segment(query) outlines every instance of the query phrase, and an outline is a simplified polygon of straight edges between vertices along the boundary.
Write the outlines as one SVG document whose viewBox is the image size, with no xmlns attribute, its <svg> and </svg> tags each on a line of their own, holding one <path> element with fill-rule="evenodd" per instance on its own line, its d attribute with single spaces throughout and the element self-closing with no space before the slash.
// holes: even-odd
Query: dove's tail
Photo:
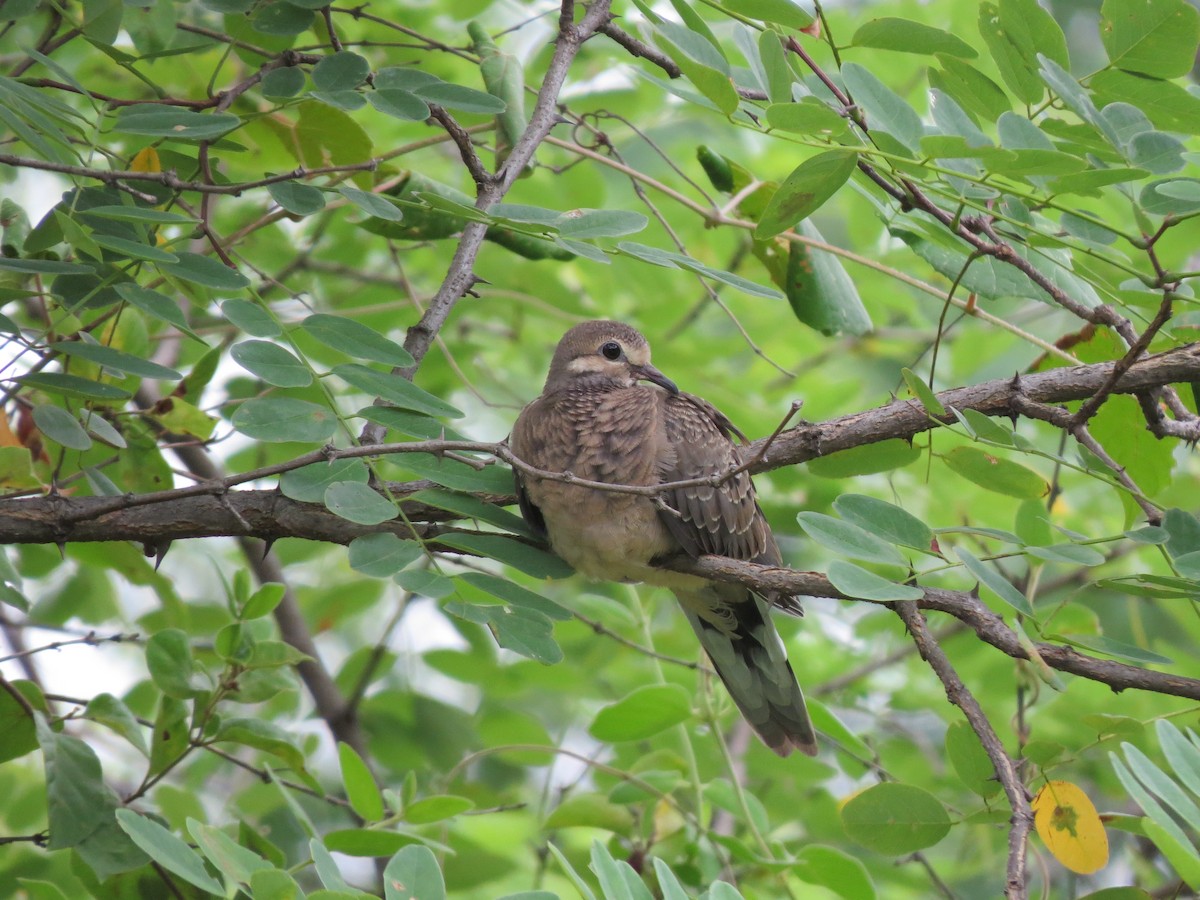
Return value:
<svg viewBox="0 0 1200 900">
<path fill-rule="evenodd" d="M 766 603 L 758 597 L 730 586 L 712 584 L 698 591 L 677 591 L 676 595 L 712 664 L 744 717 L 768 747 L 781 756 L 787 756 L 795 749 L 814 757 L 817 752 L 816 738 L 800 687 L 789 662 L 781 639 L 770 617 Z"/>
</svg>

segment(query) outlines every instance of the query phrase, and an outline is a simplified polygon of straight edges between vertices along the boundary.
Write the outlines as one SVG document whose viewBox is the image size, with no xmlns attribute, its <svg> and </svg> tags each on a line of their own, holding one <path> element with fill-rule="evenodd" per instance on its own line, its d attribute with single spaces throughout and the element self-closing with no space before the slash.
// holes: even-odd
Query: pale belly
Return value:
<svg viewBox="0 0 1200 900">
<path fill-rule="evenodd" d="M 582 503 L 568 501 L 580 499 L 569 495 L 582 489 L 576 488 L 564 497 L 556 490 L 549 491 L 556 497 L 541 496 L 539 505 L 545 518 L 551 545 L 555 552 L 585 576 L 598 580 L 643 582 L 675 588 L 688 588 L 704 583 L 699 579 L 649 566 L 650 560 L 677 552 L 680 548 L 661 521 L 653 504 L 645 498 L 612 493 L 598 504 L 592 496 Z"/>
</svg>

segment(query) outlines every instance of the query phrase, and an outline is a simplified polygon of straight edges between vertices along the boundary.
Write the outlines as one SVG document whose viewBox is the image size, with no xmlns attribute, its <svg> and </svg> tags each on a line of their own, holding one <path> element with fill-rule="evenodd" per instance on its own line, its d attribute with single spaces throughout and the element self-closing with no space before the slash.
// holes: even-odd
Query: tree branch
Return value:
<svg viewBox="0 0 1200 900">
<path fill-rule="evenodd" d="M 895 604 L 894 609 L 905 624 L 919 652 L 942 682 L 949 700 L 960 708 L 985 749 L 1012 809 L 1009 834 L 1009 850 L 1005 896 L 1013 900 L 1027 897 L 1026 880 L 1026 843 L 1034 820 L 1028 796 L 1012 761 L 978 701 L 965 685 L 942 649 L 929 632 L 925 618 L 912 601 L 902 601 Z"/>
</svg>

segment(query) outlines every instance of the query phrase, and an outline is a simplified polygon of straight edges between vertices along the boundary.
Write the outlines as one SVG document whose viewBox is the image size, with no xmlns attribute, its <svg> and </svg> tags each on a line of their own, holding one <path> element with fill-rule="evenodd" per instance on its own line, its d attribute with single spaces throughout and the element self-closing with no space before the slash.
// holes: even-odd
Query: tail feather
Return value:
<svg viewBox="0 0 1200 900">
<path fill-rule="evenodd" d="M 817 753 L 816 737 L 799 684 L 787 659 L 785 649 L 763 600 L 748 592 L 734 597 L 734 589 L 713 585 L 700 591 L 676 592 L 681 605 L 717 673 L 744 717 L 768 747 L 781 756 L 788 756 L 794 748 L 810 756 Z"/>
</svg>

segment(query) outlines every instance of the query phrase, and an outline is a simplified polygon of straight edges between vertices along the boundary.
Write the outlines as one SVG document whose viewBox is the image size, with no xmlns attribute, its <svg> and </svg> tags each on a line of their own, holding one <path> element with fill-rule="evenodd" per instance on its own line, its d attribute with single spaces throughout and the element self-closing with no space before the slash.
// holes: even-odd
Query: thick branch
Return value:
<svg viewBox="0 0 1200 900">
<path fill-rule="evenodd" d="M 807 461 L 819 456 L 892 438 L 909 439 L 940 424 L 950 424 L 956 421 L 951 414 L 935 420 L 917 400 L 897 400 L 887 405 L 819 424 L 802 424 L 783 432 L 773 443 L 767 460 L 751 469 L 758 472 Z M 943 406 L 960 410 L 973 409 L 988 415 L 1015 418 L 1021 414 L 1021 397 L 1043 404 L 1058 403 L 1088 398 L 1104 387 L 1116 363 L 1105 363 L 1054 369 L 1012 379 L 988 381 L 978 385 L 945 391 L 937 395 Z M 1113 393 L 1137 393 L 1168 384 L 1193 381 L 1200 372 L 1200 345 L 1192 344 L 1134 362 L 1112 389 Z M 755 452 L 760 442 L 753 442 L 750 451 Z"/>
<path fill-rule="evenodd" d="M 391 530 L 406 537 L 414 536 L 402 520 L 376 527 L 359 526 L 334 515 L 321 506 L 294 502 L 274 491 L 231 490 L 235 486 L 279 474 L 304 465 L 340 458 L 399 452 L 481 451 L 518 465 L 505 445 L 485 442 L 424 441 L 315 451 L 287 462 L 178 489 L 121 497 L 35 497 L 0 501 L 0 543 L 42 543 L 107 540 L 161 541 L 222 535 L 253 536 L 266 540 L 295 537 L 343 544 L 372 531 Z M 838 451 L 889 439 L 907 439 L 939 425 L 917 401 L 895 401 L 885 406 L 821 423 L 807 423 L 749 444 L 746 463 L 753 472 L 768 471 Z M 1002 416 L 1018 416 L 1051 404 L 1084 398 L 1108 383 L 1113 362 L 1059 369 L 942 392 L 938 396 L 944 406 Z M 1191 345 L 1134 362 L 1113 388 L 1117 393 L 1133 393 L 1175 382 L 1200 381 L 1200 345 Z M 601 489 L 652 496 L 664 487 L 595 484 L 565 475 L 553 475 L 530 469 L 530 473 Z M 425 507 L 406 504 L 403 511 L 414 524 L 446 522 L 446 514 Z M 398 497 L 429 486 L 428 482 L 391 486 L 391 495 Z M 489 502 L 512 504 L 513 497 L 488 497 Z M 421 531 L 421 538 L 432 537 L 437 531 Z M 708 483 L 707 479 L 693 479 L 686 483 Z"/>
</svg>

